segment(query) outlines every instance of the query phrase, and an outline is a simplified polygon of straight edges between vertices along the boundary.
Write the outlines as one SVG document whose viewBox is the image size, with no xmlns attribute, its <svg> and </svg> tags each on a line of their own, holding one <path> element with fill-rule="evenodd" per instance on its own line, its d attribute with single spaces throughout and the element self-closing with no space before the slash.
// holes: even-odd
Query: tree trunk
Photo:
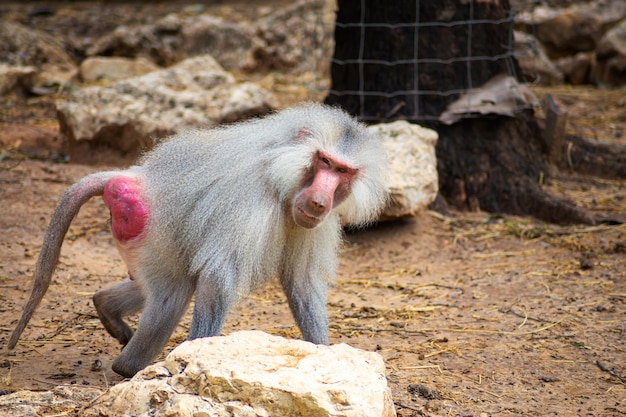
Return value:
<svg viewBox="0 0 626 417">
<path fill-rule="evenodd" d="M 506 73 L 515 75 L 518 67 L 509 50 L 511 32 L 508 0 L 481 1 L 447 0 L 439 2 L 419 1 L 397 0 L 393 2 L 338 0 L 334 58 L 331 68 L 332 85 L 326 103 L 340 106 L 366 122 L 376 123 L 402 119 L 419 122 L 438 131 L 440 137 L 437 146 L 440 195 L 456 208 L 529 215 L 555 223 L 594 223 L 593 215 L 569 201 L 558 199 L 544 192 L 539 185 L 540 176 L 547 174 L 546 148 L 532 111 L 521 112 L 517 117 L 487 116 L 467 118 L 449 126 L 438 123 L 438 118 L 448 105 L 460 97 L 457 92 L 480 86 L 497 74 Z M 384 23 L 394 27 L 360 27 L 355 25 L 362 21 L 367 24 Z M 466 21 L 481 20 L 470 25 Z M 423 25 L 415 28 L 415 21 Z"/>
<path fill-rule="evenodd" d="M 578 207 L 570 201 L 559 199 L 543 191 L 540 186 L 541 178 L 548 174 L 543 143 L 538 138 L 542 135 L 530 111 L 513 118 L 500 116 L 466 119 L 449 126 L 441 125 L 439 129 L 440 138 L 436 148 L 438 159 L 438 170 L 441 195 L 456 208 L 472 210 L 480 209 L 494 213 L 507 213 L 521 215 L 530 215 L 552 223 L 578 223 L 593 224 L 594 219 L 591 213 Z"/>
<path fill-rule="evenodd" d="M 506 46 L 511 44 L 508 17 L 508 0 L 506 10 L 497 0 L 476 2 L 468 2 L 461 0 L 448 0 L 437 2 L 421 0 L 417 9 L 415 0 L 396 0 L 392 2 L 365 0 L 363 11 L 359 2 L 339 0 L 335 31 L 335 44 L 334 61 L 331 67 L 332 86 L 326 102 L 340 105 L 353 114 L 362 115 L 369 121 L 384 122 L 397 119 L 412 120 L 436 120 L 447 105 L 458 98 L 458 94 L 450 94 L 454 90 L 464 90 L 481 85 L 497 74 L 517 70 L 510 67 L 516 64 Z M 470 20 L 482 19 L 501 23 L 454 24 L 456 22 L 466 22 Z M 397 25 L 393 28 L 381 26 L 358 27 L 361 21 L 366 25 L 378 24 Z M 479 57 L 499 57 L 500 59 L 480 59 Z M 367 92 L 364 97 L 357 92 Z M 416 21 L 423 26 L 416 27 Z"/>
</svg>

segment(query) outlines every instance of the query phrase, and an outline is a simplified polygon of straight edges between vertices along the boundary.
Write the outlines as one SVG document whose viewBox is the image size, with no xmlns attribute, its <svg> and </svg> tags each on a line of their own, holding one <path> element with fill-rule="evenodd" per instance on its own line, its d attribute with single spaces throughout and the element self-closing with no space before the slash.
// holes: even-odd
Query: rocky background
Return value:
<svg viewBox="0 0 626 417">
<path fill-rule="evenodd" d="M 123 8 L 96 4 L 64 10 L 53 3 L 46 6 L 34 3 L 27 14 L 20 8 L 3 5 L 0 29 L 0 95 L 7 97 L 0 108 L 8 112 L 17 96 L 53 96 L 62 134 L 69 140 L 69 154 L 77 154 L 77 143 L 84 140 L 107 146 L 133 156 L 152 141 L 176 131 L 182 126 L 209 126 L 266 112 L 282 105 L 267 90 L 280 82 L 298 98 L 321 99 L 328 84 L 328 62 L 332 52 L 333 1 L 317 0 L 297 3 L 281 2 L 273 5 L 238 9 L 218 5 L 206 6 L 201 4 L 173 5 L 158 4 L 142 15 L 143 5 L 126 14 Z M 535 85 L 584 84 L 619 86 L 626 83 L 626 3 L 618 0 L 591 2 L 512 2 L 516 12 L 514 40 L 523 80 Z M 196 61 L 182 63 L 191 57 L 199 57 Z"/>
<path fill-rule="evenodd" d="M 515 49 L 526 81 L 543 85 L 554 85 L 564 83 L 575 85 L 590 84 L 601 86 L 620 86 L 626 84 L 626 2 L 610 0 L 586 2 L 545 2 L 529 4 L 525 2 L 512 2 L 518 11 L 515 21 Z"/>
<path fill-rule="evenodd" d="M 61 132 L 68 140 L 68 154 L 77 158 L 80 141 L 92 141 L 91 146 L 104 145 L 124 156 L 135 157 L 139 150 L 182 127 L 211 126 L 265 113 L 283 105 L 264 88 L 285 82 L 303 100 L 310 84 L 320 83 L 318 67 L 330 53 L 331 10 L 324 1 L 295 3 L 286 2 L 268 7 L 253 5 L 247 11 L 219 5 L 182 4 L 128 7 L 95 3 L 65 9 L 53 3 L 47 6 L 33 5 L 26 15 L 21 7 L 3 6 L 0 30 L 0 93 L 5 95 L 2 108 L 8 114 L 15 101 L 31 96 L 54 97 L 55 101 L 44 104 L 53 106 L 58 116 Z M 298 83 L 282 80 L 276 71 L 298 77 Z"/>
<path fill-rule="evenodd" d="M 339 279 L 328 300 L 331 343 L 345 343 L 377 354 L 365 355 L 379 388 L 368 409 L 388 416 L 390 400 L 400 416 L 497 415 L 619 415 L 626 414 L 624 380 L 625 242 L 624 226 L 562 227 L 500 214 L 451 212 L 448 217 L 419 208 L 417 217 L 349 236 L 340 257 Z M 266 112 L 306 99 L 321 100 L 328 86 L 328 59 L 332 50 L 332 1 L 234 1 L 205 3 L 3 2 L 0 6 L 0 243 L 0 347 L 6 341 L 29 289 L 29 278 L 45 226 L 58 196 L 73 181 L 96 170 L 128 164 L 144 148 L 182 126 L 208 126 Z M 124 278 L 126 271 L 111 245 L 104 207 L 97 200 L 86 205 L 70 231 L 52 287 L 17 350 L 0 358 L 1 415 L 84 415 L 90 407 L 99 415 L 123 413 L 130 405 L 115 395 L 129 389 L 109 368 L 120 347 L 103 331 L 89 300 L 94 291 Z M 623 144 L 624 117 L 623 56 L 624 1 L 601 2 L 517 2 L 516 43 L 524 78 L 538 91 L 550 91 L 570 112 L 570 129 Z M 247 405 L 262 397 L 266 408 L 284 387 L 235 378 L 215 389 L 182 365 L 197 346 L 182 345 L 190 323 L 186 316 L 160 360 L 135 383 L 147 386 L 137 409 L 198 413 L 206 398 L 225 398 L 227 412 L 264 414 L 232 403 L 232 384 L 250 387 Z M 253 328 L 289 339 L 300 337 L 278 288 L 270 286 L 242 301 L 230 317 L 224 333 Z M 600 212 L 625 212 L 624 180 L 585 179 L 571 171 L 546 182 L 545 187 Z M 283 366 L 319 352 L 322 365 L 340 357 L 337 351 L 307 352 L 295 341 L 267 354 L 262 342 L 242 342 L 234 336 L 235 344 L 215 353 L 244 346 L 244 355 L 269 355 Z M 350 378 L 365 379 L 351 364 L 347 369 L 330 369 L 325 375 L 348 383 L 333 392 L 323 380 L 320 397 L 330 405 L 328 416 L 351 403 L 362 405 L 361 390 L 348 390 Z M 417 146 L 410 138 L 422 133 L 432 153 L 432 133 L 409 130 L 403 123 L 374 128 L 392 134 L 401 146 Z M 424 160 L 408 158 L 394 166 L 410 167 L 397 174 L 398 179 L 414 186 L 415 165 Z M 317 407 L 308 389 L 281 397 Z M 587 63 L 573 72 L 561 68 L 559 61 L 568 59 Z M 285 384 L 291 386 L 314 381 L 305 373 Z M 431 196 L 437 191 L 431 175 L 424 193 Z M 343 364 L 362 357 L 349 351 Z M 583 87 L 572 87 L 575 71 Z M 419 151 L 434 166 L 428 150 Z M 400 159 L 404 148 L 391 149 Z M 592 126 L 581 125 L 597 114 Z M 170 380 L 181 384 L 172 392 Z M 530 39 L 527 50 L 519 39 Z M 540 69 L 545 55 L 547 70 Z M 409 189 L 409 196 L 423 191 Z"/>
</svg>

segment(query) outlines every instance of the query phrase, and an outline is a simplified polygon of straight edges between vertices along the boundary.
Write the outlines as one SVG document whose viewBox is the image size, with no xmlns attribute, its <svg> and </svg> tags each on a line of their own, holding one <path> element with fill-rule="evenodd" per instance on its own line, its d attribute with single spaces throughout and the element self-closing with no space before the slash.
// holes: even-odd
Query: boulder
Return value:
<svg viewBox="0 0 626 417">
<path fill-rule="evenodd" d="M 414 215 L 418 212 L 427 208 L 436 198 L 438 191 L 438 176 L 435 150 L 438 134 L 433 130 L 405 121 L 396 121 L 394 122 L 369 126 L 368 129 L 376 133 L 382 140 L 389 159 L 389 174 L 387 180 L 390 197 L 389 203 L 382 214 L 381 220 L 387 220 Z"/>
<path fill-rule="evenodd" d="M 554 58 L 582 51 L 590 51 L 594 49 L 601 34 L 601 26 L 599 18 L 595 15 L 582 12 L 580 8 L 573 8 L 557 13 L 551 18 L 537 25 L 536 31 L 538 39 L 547 47 L 549 55 Z"/>
<path fill-rule="evenodd" d="M 18 93 L 22 90 L 39 95 L 56 93 L 61 89 L 66 87 L 76 72 L 76 65 L 70 56 L 66 53 L 61 44 L 55 37 L 19 24 L 0 19 L 0 58 L 4 64 L 15 68 L 11 69 L 3 68 L 4 73 L 0 75 L 0 95 L 14 88 L 19 88 Z M 9 78 L 4 79 L 3 75 Z"/>
<path fill-rule="evenodd" d="M 593 81 L 599 84 L 605 84 L 617 86 L 626 84 L 626 18 L 620 24 L 606 33 L 600 41 L 596 50 L 595 59 L 592 63 L 592 72 L 591 77 Z"/>
<path fill-rule="evenodd" d="M 530 33 L 534 33 L 543 44 L 549 57 L 553 59 L 575 54 L 578 52 L 593 51 L 605 32 L 626 16 L 626 2 L 620 1 L 609 1 L 607 2 L 592 2 L 576 4 L 560 9 L 556 9 L 545 6 L 536 7 L 532 11 L 519 13 L 515 19 L 516 27 Z"/>
<path fill-rule="evenodd" d="M 147 59 L 142 57 L 134 59 L 118 57 L 89 57 L 81 63 L 78 74 L 82 81 L 89 83 L 104 81 L 113 81 L 140 76 L 159 69 L 159 67 Z"/>
<path fill-rule="evenodd" d="M 161 66 L 170 66 L 186 58 L 201 55 L 210 54 L 225 68 L 231 70 L 253 65 L 252 49 L 255 41 L 252 26 L 236 22 L 230 22 L 223 19 L 205 14 L 194 15 L 171 13 L 153 23 L 131 27 L 127 26 L 120 26 L 110 33 L 102 37 L 87 50 L 87 55 L 92 56 L 104 55 L 147 58 Z"/>
<path fill-rule="evenodd" d="M 23 94 L 30 90 L 33 84 L 34 75 L 38 72 L 36 68 L 31 66 L 16 66 L 0 63 L 0 95 L 6 94 L 11 92 L 15 92 L 19 94 Z"/>
<path fill-rule="evenodd" d="M 164 67 L 170 66 L 184 59 L 185 57 L 181 47 L 180 31 L 186 22 L 183 18 L 176 14 L 170 14 L 158 20 L 152 24 L 132 26 L 119 26 L 109 33 L 101 37 L 92 45 L 86 51 L 87 56 L 114 56 L 131 58 L 144 57 L 157 64 Z"/>
<path fill-rule="evenodd" d="M 38 391 L 20 391 L 5 395 L 0 395 L 0 415 L 4 416 L 19 417 L 48 416 L 62 416 L 79 415 L 82 405 L 87 404 L 103 393 L 102 391 L 95 388 L 59 386 L 51 390 L 42 392 Z"/>
<path fill-rule="evenodd" d="M 320 63 L 329 62 L 332 55 L 333 43 L 333 34 L 334 10 L 327 5 L 334 3 L 323 0 L 301 0 L 279 10 L 259 21 L 255 33 L 259 41 L 255 43 L 253 53 L 255 60 L 252 68 L 246 68 L 255 70 L 268 69 L 306 71 L 317 71 Z"/>
<path fill-rule="evenodd" d="M 242 331 L 227 336 L 199 339 L 185 342 L 171 352 L 164 361 L 147 367 L 129 381 L 118 384 L 83 410 L 81 415 L 102 417 L 123 415 L 142 416 L 228 416 L 239 417 L 266 416 L 369 417 L 396 416 L 385 374 L 384 362 L 378 354 L 357 349 L 344 344 L 322 346 L 298 340 L 291 340 L 257 331 Z"/>
<path fill-rule="evenodd" d="M 590 76 L 591 63 L 593 59 L 593 53 L 587 52 L 580 52 L 574 55 L 565 57 L 555 60 L 555 65 L 563 74 L 565 81 L 573 85 L 579 85 L 588 83 L 590 80 L 589 74 Z"/>
<path fill-rule="evenodd" d="M 533 36 L 524 32 L 514 31 L 514 45 L 515 55 L 522 71 L 522 80 L 528 82 L 546 86 L 561 84 L 564 78 L 562 73 L 548 57 L 541 43 Z"/>
<path fill-rule="evenodd" d="M 211 54 L 226 70 L 262 70 L 273 69 L 307 71 L 315 71 L 322 60 L 319 55 L 330 57 L 332 45 L 332 24 L 322 25 L 320 19 L 332 22 L 324 13 L 330 11 L 326 0 L 301 0 L 255 22 L 233 22 L 206 14 L 172 13 L 152 23 L 133 27 L 121 26 L 98 40 L 87 51 L 87 55 L 94 56 L 146 57 L 161 66 L 169 66 L 185 58 L 207 54 Z"/>
<path fill-rule="evenodd" d="M 75 69 L 75 64 L 71 57 L 66 53 L 61 44 L 55 37 L 39 31 L 31 29 L 21 24 L 0 20 L 0 56 L 4 63 L 17 66 L 52 67 L 67 71 L 71 71 Z"/>
<path fill-rule="evenodd" d="M 70 141 L 70 148 L 81 141 L 92 141 L 131 155 L 141 149 L 150 147 L 154 140 L 167 136 L 183 129 L 198 127 L 211 127 L 224 122 L 232 122 L 243 118 L 266 113 L 275 107 L 273 95 L 254 83 L 239 83 L 208 54 L 188 59 L 172 67 L 137 77 L 114 82 L 108 85 L 88 87 L 72 94 L 68 100 L 58 100 L 56 105 L 61 131 Z"/>
<path fill-rule="evenodd" d="M 194 17 L 187 17 L 181 29 L 181 47 L 187 57 L 210 53 L 226 70 L 232 70 L 255 66 L 255 59 L 253 55 L 253 49 L 260 42 L 254 35 L 254 27 L 242 23 L 230 22 L 220 18 L 208 15 L 201 15 Z"/>
</svg>

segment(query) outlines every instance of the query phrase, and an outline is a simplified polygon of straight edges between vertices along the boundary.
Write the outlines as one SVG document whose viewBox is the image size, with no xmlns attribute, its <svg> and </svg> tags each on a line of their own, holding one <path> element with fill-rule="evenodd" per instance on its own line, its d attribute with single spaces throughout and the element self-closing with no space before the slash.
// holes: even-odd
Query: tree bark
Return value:
<svg viewBox="0 0 626 417">
<path fill-rule="evenodd" d="M 467 210 L 483 210 L 494 213 L 506 213 L 520 215 L 530 215 L 549 222 L 566 224 L 571 223 L 593 224 L 595 220 L 592 214 L 570 201 L 554 197 L 541 189 L 541 178 L 548 177 L 548 167 L 546 161 L 544 144 L 538 138 L 542 135 L 530 111 L 513 118 L 500 116 L 466 119 L 449 126 L 441 125 L 439 129 L 440 138 L 437 145 L 438 167 L 440 191 L 448 203 L 457 208 Z"/>
<path fill-rule="evenodd" d="M 334 58 L 331 68 L 332 85 L 326 103 L 340 106 L 366 122 L 377 123 L 401 119 L 419 122 L 438 131 L 439 137 L 437 149 L 440 195 L 456 208 L 533 216 L 546 221 L 558 223 L 594 223 L 593 215 L 569 201 L 555 198 L 540 189 L 540 177 L 548 174 L 547 150 L 536 120 L 531 111 L 520 113 L 517 117 L 487 116 L 468 118 L 448 126 L 438 122 L 438 116 L 460 95 L 454 92 L 480 86 L 494 76 L 502 73 L 517 74 L 517 63 L 507 52 L 511 34 L 510 22 L 506 21 L 509 10 L 508 0 L 472 2 L 460 0 L 444 0 L 440 2 L 420 1 L 399 0 L 392 2 L 362 0 L 365 7 L 361 11 L 361 2 L 338 0 Z M 360 27 L 353 25 L 362 21 L 367 24 L 378 23 L 394 24 L 394 27 Z M 471 18 L 491 22 L 466 24 Z M 474 60 L 470 57 L 497 57 L 493 59 Z M 416 22 L 427 24 L 417 29 L 412 24 Z M 377 96 L 366 92 L 381 92 Z M 415 57 L 425 61 L 415 62 Z"/>
<path fill-rule="evenodd" d="M 338 0 L 338 9 L 336 22 L 334 62 L 331 66 L 331 92 L 326 99 L 327 103 L 340 105 L 353 114 L 362 114 L 368 121 L 385 122 L 397 119 L 411 120 L 419 113 L 419 120 L 436 120 L 447 105 L 458 98 L 458 94 L 450 94 L 454 90 L 464 90 L 481 85 L 497 74 L 518 69 L 510 67 L 518 65 L 507 54 L 507 45 L 511 45 L 510 22 L 505 21 L 508 15 L 508 0 L 481 1 L 445 0 L 436 2 L 423 0 L 416 4 L 415 0 L 395 0 L 391 2 L 364 0 L 362 11 L 361 2 Z M 347 91 L 381 92 L 379 95 L 346 94 Z M 470 24 L 464 23 L 472 19 L 482 19 L 491 22 Z M 362 29 L 358 26 L 361 22 L 367 25 L 377 25 Z M 482 59 L 478 57 L 502 57 L 499 59 Z M 391 28 L 375 24 L 397 25 Z M 417 21 L 424 26 L 414 27 Z M 343 65 L 337 61 L 349 61 Z M 397 94 L 404 91 L 411 93 Z"/>
</svg>

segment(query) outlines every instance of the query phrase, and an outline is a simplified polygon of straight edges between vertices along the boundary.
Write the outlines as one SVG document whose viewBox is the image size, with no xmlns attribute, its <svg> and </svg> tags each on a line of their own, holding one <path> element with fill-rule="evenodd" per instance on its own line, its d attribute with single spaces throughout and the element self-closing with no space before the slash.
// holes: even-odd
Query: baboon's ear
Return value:
<svg viewBox="0 0 626 417">
<path fill-rule="evenodd" d="M 313 132 L 310 128 L 306 127 L 302 127 L 298 132 L 298 133 L 295 138 L 296 142 L 301 143 L 314 136 Z"/>
</svg>

